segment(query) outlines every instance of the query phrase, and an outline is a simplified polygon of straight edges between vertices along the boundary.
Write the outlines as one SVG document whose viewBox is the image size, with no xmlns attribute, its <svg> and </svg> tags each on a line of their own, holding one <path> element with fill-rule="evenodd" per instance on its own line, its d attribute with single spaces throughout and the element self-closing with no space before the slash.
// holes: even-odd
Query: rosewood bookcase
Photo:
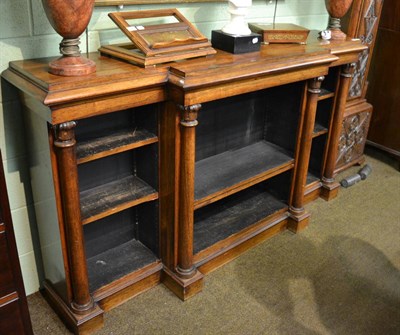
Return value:
<svg viewBox="0 0 400 335">
<path fill-rule="evenodd" d="M 357 41 L 322 43 L 312 34 L 307 45 L 269 45 L 254 53 L 234 55 L 219 51 L 213 56 L 171 63 L 144 69 L 128 63 L 94 54 L 89 55 L 96 63 L 97 73 L 83 77 L 58 77 L 48 73 L 48 59 L 16 61 L 2 75 L 4 83 L 19 92 L 24 110 L 30 153 L 30 170 L 43 258 L 44 274 L 43 293 L 69 328 L 76 334 L 92 333 L 103 325 L 103 313 L 161 282 L 182 299 L 186 299 L 202 290 L 204 275 L 253 246 L 285 229 L 296 232 L 307 226 L 310 214 L 305 210 L 305 204 L 320 195 L 329 200 L 336 194 L 338 184 L 333 180 L 338 134 L 354 63 L 365 46 Z"/>
</svg>

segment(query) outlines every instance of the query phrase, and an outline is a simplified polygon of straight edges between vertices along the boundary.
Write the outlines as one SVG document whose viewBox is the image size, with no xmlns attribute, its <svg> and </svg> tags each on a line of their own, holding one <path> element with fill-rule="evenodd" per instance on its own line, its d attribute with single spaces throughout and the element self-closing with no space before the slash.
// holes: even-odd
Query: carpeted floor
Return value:
<svg viewBox="0 0 400 335">
<path fill-rule="evenodd" d="M 382 335 L 400 334 L 400 175 L 397 162 L 378 152 L 368 150 L 367 161 L 374 171 L 367 179 L 347 189 L 341 189 L 338 198 L 328 202 L 319 199 L 306 207 L 312 214 L 310 226 L 297 236 L 287 231 L 267 241 L 244 254 L 232 262 L 206 276 L 204 291 L 186 302 L 181 301 L 162 285 L 148 291 L 105 314 L 105 327 L 96 334 L 102 335 L 157 334 L 338 334 Z M 70 334 L 39 294 L 33 294 L 28 299 L 35 334 Z M 354 167 L 339 176 L 339 180 L 358 171 L 360 167 Z"/>
</svg>

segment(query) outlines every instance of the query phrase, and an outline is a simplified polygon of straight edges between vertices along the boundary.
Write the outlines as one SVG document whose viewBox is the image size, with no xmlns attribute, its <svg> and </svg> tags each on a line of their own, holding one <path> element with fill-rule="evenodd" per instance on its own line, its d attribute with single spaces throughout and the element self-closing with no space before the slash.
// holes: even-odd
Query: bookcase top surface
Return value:
<svg viewBox="0 0 400 335">
<path fill-rule="evenodd" d="M 295 68 L 301 68 L 313 64 L 334 62 L 345 55 L 351 55 L 352 59 L 356 60 L 359 52 L 367 48 L 358 40 L 348 39 L 344 41 L 324 41 L 316 37 L 316 32 L 312 32 L 306 44 L 274 44 L 262 45 L 259 52 L 235 55 L 222 51 L 218 51 L 217 57 L 208 57 L 205 59 L 195 59 L 170 65 L 171 67 L 170 72 L 186 79 L 190 77 L 205 77 L 200 80 L 204 85 L 209 77 L 214 73 L 218 76 L 224 76 L 224 71 L 227 71 L 231 77 L 239 76 L 246 72 L 256 74 L 289 70 Z"/>
<path fill-rule="evenodd" d="M 48 63 L 55 58 L 46 58 L 16 61 L 10 62 L 9 69 L 3 72 L 2 76 L 23 91 L 33 91 L 35 87 L 38 91 L 38 99 L 48 106 L 65 103 L 76 100 L 82 100 L 104 95 L 116 94 L 126 91 L 142 89 L 151 86 L 162 86 L 166 81 L 168 76 L 167 67 L 156 67 L 145 69 L 139 67 L 125 62 L 110 58 L 101 56 L 97 53 L 91 53 L 88 57 L 96 63 L 96 72 L 89 75 L 73 77 L 66 77 L 54 75 L 48 72 Z M 15 79 L 15 74 L 19 77 Z"/>
<path fill-rule="evenodd" d="M 96 64 L 96 72 L 90 75 L 75 77 L 65 77 L 53 75 L 48 72 L 48 64 L 53 58 L 25 60 L 10 62 L 10 66 L 2 75 L 5 79 L 21 90 L 38 100 L 46 106 L 52 107 L 70 103 L 86 101 L 100 97 L 116 95 L 142 90 L 151 87 L 157 87 L 162 91 L 168 81 L 176 86 L 189 87 L 211 86 L 221 81 L 230 82 L 270 73 L 300 70 L 320 64 L 330 65 L 346 54 L 356 59 L 359 52 L 366 48 L 358 41 L 351 40 L 326 42 L 317 39 L 315 33 L 310 35 L 307 45 L 287 44 L 264 45 L 259 52 L 235 55 L 219 50 L 216 55 L 170 63 L 152 67 L 144 68 L 126 62 L 103 56 L 96 52 L 89 55 L 90 59 L 94 60 Z"/>
</svg>

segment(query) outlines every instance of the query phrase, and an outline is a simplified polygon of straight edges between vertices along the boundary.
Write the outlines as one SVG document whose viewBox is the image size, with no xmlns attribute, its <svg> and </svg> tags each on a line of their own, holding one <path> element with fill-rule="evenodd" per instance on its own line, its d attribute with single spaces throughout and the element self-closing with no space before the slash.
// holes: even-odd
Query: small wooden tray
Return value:
<svg viewBox="0 0 400 335">
<path fill-rule="evenodd" d="M 306 44 L 307 38 L 310 30 L 300 26 L 294 24 L 286 23 L 249 23 L 249 27 L 253 32 L 261 34 L 263 37 L 263 43 L 267 44 L 272 43 L 293 43 Z"/>
<path fill-rule="evenodd" d="M 128 12 L 121 12 L 109 13 L 109 16 L 133 43 L 102 46 L 99 51 L 104 54 L 130 61 L 145 67 L 162 63 L 213 54 L 217 52 L 211 47 L 211 43 L 176 9 L 165 9 L 161 10 L 152 10 Z M 131 24 L 126 20 L 136 20 L 152 18 L 168 17 L 173 16 L 177 22 L 160 24 L 146 25 L 135 25 Z"/>
</svg>

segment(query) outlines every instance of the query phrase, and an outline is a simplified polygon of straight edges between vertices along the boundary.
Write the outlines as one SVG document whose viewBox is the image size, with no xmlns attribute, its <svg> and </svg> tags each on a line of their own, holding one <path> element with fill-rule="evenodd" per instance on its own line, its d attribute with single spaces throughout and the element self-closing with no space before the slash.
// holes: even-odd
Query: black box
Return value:
<svg viewBox="0 0 400 335">
<path fill-rule="evenodd" d="M 211 42 L 213 47 L 222 50 L 235 54 L 245 53 L 259 51 L 262 38 L 261 34 L 253 33 L 249 35 L 232 35 L 225 33 L 220 30 L 213 30 L 212 33 Z"/>
</svg>

